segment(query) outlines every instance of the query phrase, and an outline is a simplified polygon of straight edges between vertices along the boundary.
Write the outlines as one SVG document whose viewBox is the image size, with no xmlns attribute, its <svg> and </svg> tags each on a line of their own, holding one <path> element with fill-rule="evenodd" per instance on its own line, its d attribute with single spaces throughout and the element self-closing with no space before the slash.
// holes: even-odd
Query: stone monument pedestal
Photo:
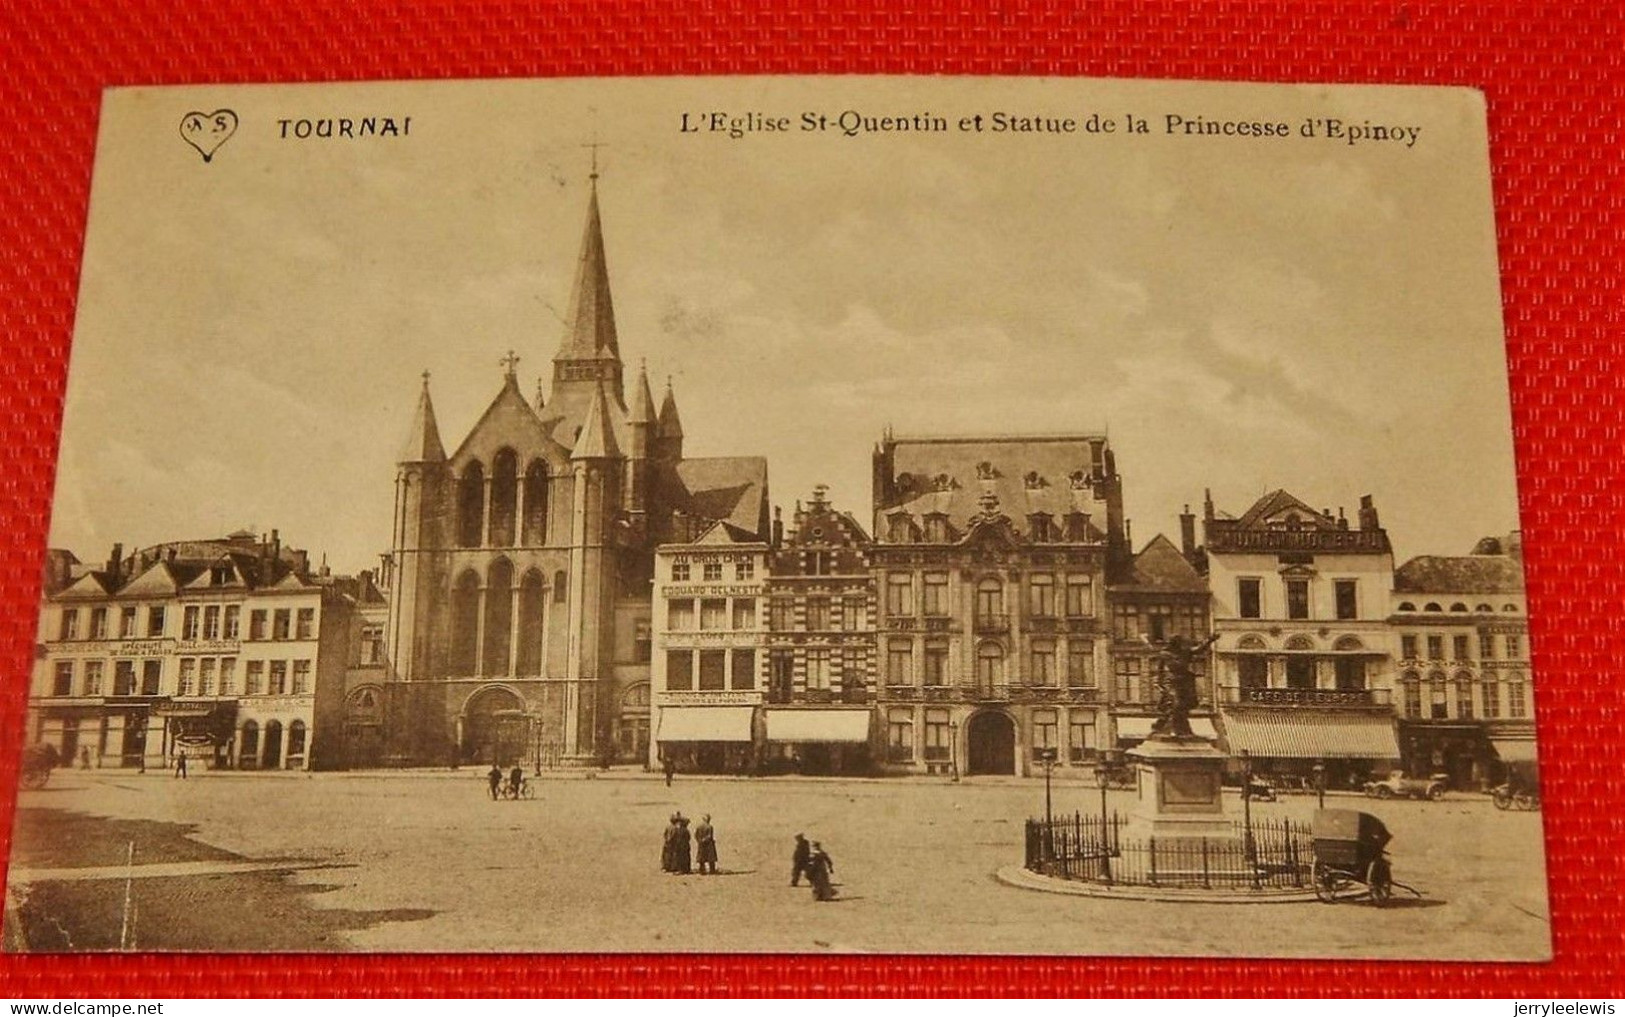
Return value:
<svg viewBox="0 0 1625 1017">
<path fill-rule="evenodd" d="M 1222 775 L 1227 757 L 1203 738 L 1157 734 L 1127 752 L 1137 769 L 1138 800 L 1124 828 L 1125 837 L 1162 842 L 1181 840 L 1240 840 L 1240 836 L 1222 810 Z"/>
</svg>

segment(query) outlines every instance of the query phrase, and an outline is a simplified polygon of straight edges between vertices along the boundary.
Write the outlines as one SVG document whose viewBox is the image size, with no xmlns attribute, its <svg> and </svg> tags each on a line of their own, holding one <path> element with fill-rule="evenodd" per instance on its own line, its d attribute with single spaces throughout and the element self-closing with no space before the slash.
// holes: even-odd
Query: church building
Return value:
<svg viewBox="0 0 1625 1017">
<path fill-rule="evenodd" d="M 691 540 L 718 522 L 765 540 L 768 531 L 767 468 L 763 457 L 687 458 L 677 405 L 669 384 L 658 412 L 645 371 L 639 371 L 628 399 L 612 301 L 594 172 L 585 228 L 563 336 L 532 401 L 522 393 L 516 355 L 509 353 L 493 400 L 465 437 L 448 452 L 440 436 L 426 375 L 397 472 L 387 644 L 392 673 L 383 698 L 388 760 L 398 764 L 455 763 L 541 766 L 586 764 L 648 755 L 652 577 L 656 545 Z"/>
</svg>

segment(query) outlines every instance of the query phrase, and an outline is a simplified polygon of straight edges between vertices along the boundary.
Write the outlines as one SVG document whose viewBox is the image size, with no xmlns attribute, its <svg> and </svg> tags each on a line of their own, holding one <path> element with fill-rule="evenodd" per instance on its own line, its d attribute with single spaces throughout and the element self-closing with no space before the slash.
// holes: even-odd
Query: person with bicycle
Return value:
<svg viewBox="0 0 1625 1017">
<path fill-rule="evenodd" d="M 490 797 L 493 801 L 498 800 L 501 794 L 502 773 L 497 765 L 494 761 L 487 775 L 488 780 Z"/>
<path fill-rule="evenodd" d="M 517 801 L 521 796 L 523 773 L 521 766 L 515 765 L 510 771 L 508 788 L 510 796 Z"/>
</svg>

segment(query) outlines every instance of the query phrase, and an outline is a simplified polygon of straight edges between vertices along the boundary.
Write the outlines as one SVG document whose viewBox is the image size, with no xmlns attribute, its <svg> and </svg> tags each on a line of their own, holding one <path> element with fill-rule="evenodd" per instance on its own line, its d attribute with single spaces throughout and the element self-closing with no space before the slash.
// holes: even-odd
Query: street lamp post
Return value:
<svg viewBox="0 0 1625 1017">
<path fill-rule="evenodd" d="M 1255 856 L 1254 840 L 1252 830 L 1250 805 L 1251 793 L 1252 762 L 1249 750 L 1243 749 L 1237 752 L 1242 764 L 1242 798 L 1244 809 L 1244 847 L 1247 859 L 1251 864 Z"/>
<path fill-rule="evenodd" d="M 1045 846 L 1046 860 L 1053 860 L 1053 818 L 1051 788 L 1051 774 L 1057 760 L 1058 753 L 1056 747 L 1042 747 L 1035 750 L 1035 756 L 1044 767 L 1045 783 Z"/>
<path fill-rule="evenodd" d="M 1110 858 L 1111 853 L 1108 829 L 1107 790 L 1114 768 L 1112 750 L 1103 750 L 1097 758 L 1094 769 L 1094 777 L 1100 793 L 1100 852 L 1103 877 L 1108 884 L 1111 880 Z"/>
<path fill-rule="evenodd" d="M 960 779 L 957 758 L 957 732 L 958 726 L 957 721 L 950 721 L 950 757 L 951 779 L 952 783 L 958 783 Z"/>
<path fill-rule="evenodd" d="M 1318 808 L 1325 809 L 1326 773 L 1325 761 L 1317 761 L 1312 769 L 1318 798 Z"/>
</svg>

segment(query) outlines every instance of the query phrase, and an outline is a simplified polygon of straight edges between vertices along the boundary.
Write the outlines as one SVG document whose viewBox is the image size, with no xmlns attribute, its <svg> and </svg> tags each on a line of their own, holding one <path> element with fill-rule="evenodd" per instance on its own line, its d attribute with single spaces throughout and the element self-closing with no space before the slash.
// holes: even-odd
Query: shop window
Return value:
<svg viewBox="0 0 1625 1017">
<path fill-rule="evenodd" d="M 1341 691 L 1365 691 L 1367 679 L 1365 660 L 1353 657 L 1338 657 L 1336 661 L 1335 676 L 1337 689 Z"/>
<path fill-rule="evenodd" d="M 1288 689 L 1309 690 L 1316 688 L 1316 675 L 1315 658 L 1308 656 L 1289 656 L 1286 660 L 1286 683 Z"/>
</svg>

